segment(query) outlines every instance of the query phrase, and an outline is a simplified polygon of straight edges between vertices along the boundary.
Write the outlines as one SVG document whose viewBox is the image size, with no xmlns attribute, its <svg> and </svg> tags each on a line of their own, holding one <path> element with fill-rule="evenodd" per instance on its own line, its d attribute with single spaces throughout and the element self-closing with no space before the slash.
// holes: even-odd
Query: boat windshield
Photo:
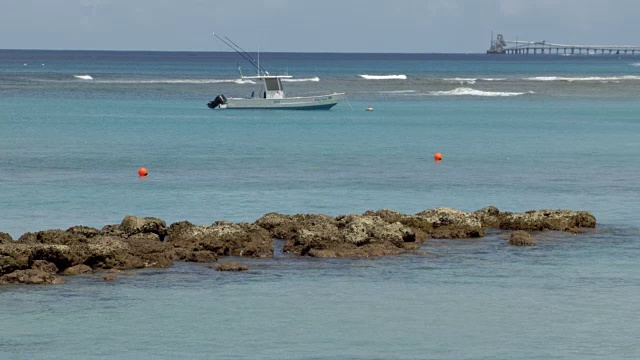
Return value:
<svg viewBox="0 0 640 360">
<path fill-rule="evenodd" d="M 269 91 L 280 91 L 282 90 L 282 86 L 281 81 L 279 78 L 264 78 L 265 82 L 266 90 Z"/>
</svg>

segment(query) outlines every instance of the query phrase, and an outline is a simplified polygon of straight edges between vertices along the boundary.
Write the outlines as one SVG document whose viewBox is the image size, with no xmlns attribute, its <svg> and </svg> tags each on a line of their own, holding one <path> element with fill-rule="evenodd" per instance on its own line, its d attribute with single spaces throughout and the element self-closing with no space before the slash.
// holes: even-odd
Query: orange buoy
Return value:
<svg viewBox="0 0 640 360">
<path fill-rule="evenodd" d="M 441 161 L 443 156 L 442 155 L 442 154 L 438 152 L 439 153 L 435 153 L 434 156 L 434 160 L 437 161 Z"/>
<path fill-rule="evenodd" d="M 138 169 L 138 174 L 140 177 L 144 177 L 148 175 L 148 172 L 146 168 L 142 167 Z"/>
</svg>

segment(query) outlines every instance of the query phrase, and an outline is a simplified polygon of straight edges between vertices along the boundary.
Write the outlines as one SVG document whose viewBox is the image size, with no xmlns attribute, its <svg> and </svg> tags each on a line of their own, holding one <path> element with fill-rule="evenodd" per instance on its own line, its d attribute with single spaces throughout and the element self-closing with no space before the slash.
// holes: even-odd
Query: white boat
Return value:
<svg viewBox="0 0 640 360">
<path fill-rule="evenodd" d="M 261 81 L 263 85 L 262 90 L 256 94 L 255 92 L 249 97 L 245 98 L 227 97 L 221 94 L 208 103 L 208 107 L 214 109 L 219 107 L 221 109 L 269 109 L 292 110 L 327 110 L 336 105 L 339 101 L 344 99 L 346 93 L 333 93 L 324 95 L 320 95 L 293 97 L 286 97 L 283 87 L 281 79 L 287 79 L 293 77 L 288 75 L 262 75 L 258 76 L 243 76 L 241 79 Z"/>
<path fill-rule="evenodd" d="M 330 94 L 292 97 L 286 97 L 282 82 L 282 79 L 289 79 L 293 76 L 285 75 L 271 75 L 259 65 L 260 64 L 241 48 L 228 38 L 222 38 L 214 33 L 216 37 L 230 47 L 259 71 L 257 76 L 241 76 L 242 80 L 258 81 L 262 82 L 262 89 L 257 94 L 254 90 L 250 97 L 243 98 L 231 97 L 227 97 L 223 94 L 220 94 L 207 104 L 210 109 L 265 109 L 288 110 L 328 110 L 345 98 L 345 93 L 339 93 L 335 92 Z"/>
</svg>

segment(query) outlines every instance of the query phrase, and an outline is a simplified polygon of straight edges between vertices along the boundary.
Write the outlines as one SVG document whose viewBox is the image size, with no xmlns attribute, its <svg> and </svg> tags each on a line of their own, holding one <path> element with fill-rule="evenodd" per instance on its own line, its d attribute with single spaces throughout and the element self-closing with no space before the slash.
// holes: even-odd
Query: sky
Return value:
<svg viewBox="0 0 640 360">
<path fill-rule="evenodd" d="M 0 0 L 0 49 L 131 50 L 190 51 L 228 51 L 227 47 L 212 36 L 213 31 L 228 37 L 248 51 L 418 53 L 477 53 L 486 51 L 490 44 L 491 34 L 503 33 L 506 39 L 540 41 L 569 44 L 622 45 L 640 45 L 640 1 L 636 0 L 297 0 Z"/>
</svg>

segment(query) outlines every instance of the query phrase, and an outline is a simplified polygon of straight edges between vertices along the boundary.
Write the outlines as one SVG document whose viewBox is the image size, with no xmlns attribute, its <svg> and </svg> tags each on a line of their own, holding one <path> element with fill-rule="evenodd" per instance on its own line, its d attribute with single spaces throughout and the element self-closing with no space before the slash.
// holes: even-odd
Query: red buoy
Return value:
<svg viewBox="0 0 640 360">
<path fill-rule="evenodd" d="M 439 152 L 434 154 L 434 160 L 437 161 L 441 161 L 443 157 L 441 153 L 440 154 Z"/>
<path fill-rule="evenodd" d="M 148 172 L 146 168 L 142 167 L 138 169 L 138 174 L 140 177 L 144 177 L 148 175 Z"/>
</svg>

